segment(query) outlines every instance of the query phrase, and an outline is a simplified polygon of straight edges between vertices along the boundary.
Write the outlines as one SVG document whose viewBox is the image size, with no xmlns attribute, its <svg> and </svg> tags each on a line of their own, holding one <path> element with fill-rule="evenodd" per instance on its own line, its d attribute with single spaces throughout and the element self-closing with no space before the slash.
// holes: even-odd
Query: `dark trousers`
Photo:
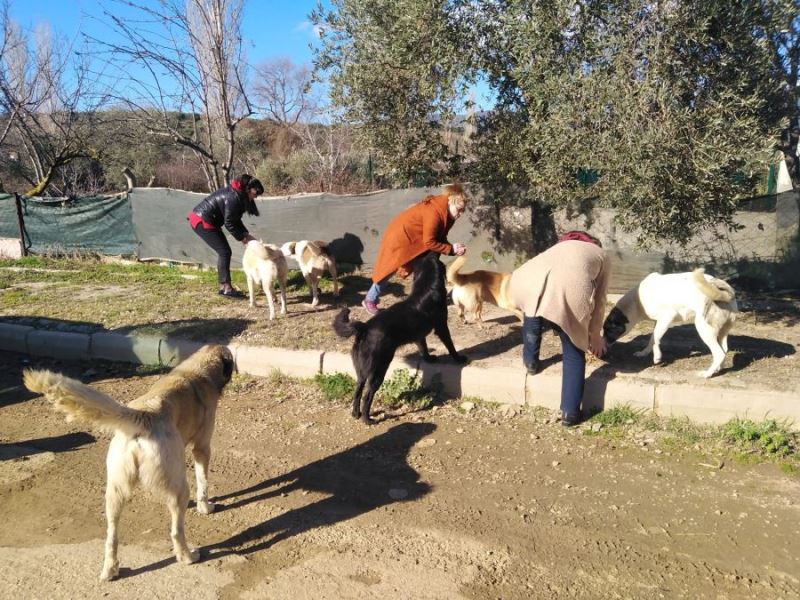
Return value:
<svg viewBox="0 0 800 600">
<path fill-rule="evenodd" d="M 568 335 L 561 330 L 557 325 L 548 321 L 541 317 L 531 317 L 525 316 L 522 329 L 523 335 L 523 362 L 526 368 L 536 371 L 538 368 L 542 329 L 546 321 L 558 334 L 560 338 L 562 347 L 562 376 L 561 411 L 570 417 L 577 417 L 580 413 L 580 406 L 584 392 L 586 359 L 585 353 L 573 344 Z"/>
<path fill-rule="evenodd" d="M 218 275 L 218 282 L 221 284 L 231 284 L 230 269 L 230 265 L 232 254 L 231 248 L 224 234 L 219 230 L 214 230 L 204 229 L 203 224 L 199 222 L 193 230 L 203 241 L 217 253 L 218 257 L 217 263 Z"/>
</svg>

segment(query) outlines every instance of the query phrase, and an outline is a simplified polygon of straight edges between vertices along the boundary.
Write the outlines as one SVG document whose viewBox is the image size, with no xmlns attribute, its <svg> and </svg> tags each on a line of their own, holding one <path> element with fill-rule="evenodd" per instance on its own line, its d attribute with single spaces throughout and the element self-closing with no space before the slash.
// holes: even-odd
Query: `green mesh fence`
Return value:
<svg viewBox="0 0 800 600">
<path fill-rule="evenodd" d="M 118 194 L 111 196 L 92 196 L 73 198 L 20 198 L 24 225 L 24 242 L 26 247 L 35 253 L 49 252 L 91 251 L 112 255 L 136 255 L 138 246 L 134 232 L 130 202 L 127 194 Z M 15 238 L 19 239 L 20 235 L 14 195 L 2 194 L 0 198 L 0 237 Z"/>
</svg>

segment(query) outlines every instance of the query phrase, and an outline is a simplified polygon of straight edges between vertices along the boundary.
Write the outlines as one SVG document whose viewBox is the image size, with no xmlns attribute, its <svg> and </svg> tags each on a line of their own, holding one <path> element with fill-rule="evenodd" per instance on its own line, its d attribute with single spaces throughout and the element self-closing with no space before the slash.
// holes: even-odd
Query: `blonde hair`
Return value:
<svg viewBox="0 0 800 600">
<path fill-rule="evenodd" d="M 445 186 L 443 192 L 448 198 L 448 205 L 454 206 L 462 209 L 466 207 L 467 199 L 464 189 L 461 183 L 453 183 Z"/>
</svg>

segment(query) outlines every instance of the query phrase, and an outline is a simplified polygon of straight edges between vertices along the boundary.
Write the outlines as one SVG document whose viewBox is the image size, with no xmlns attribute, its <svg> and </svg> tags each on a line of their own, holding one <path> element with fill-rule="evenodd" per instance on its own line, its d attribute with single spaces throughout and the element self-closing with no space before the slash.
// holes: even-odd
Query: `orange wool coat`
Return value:
<svg viewBox="0 0 800 600">
<path fill-rule="evenodd" d="M 446 239 L 447 234 L 455 222 L 448 209 L 448 195 L 427 197 L 418 203 L 411 206 L 399 214 L 390 222 L 385 231 L 380 246 L 378 256 L 373 269 L 372 280 L 377 283 L 428 250 L 447 255 L 453 255 L 453 247 Z"/>
</svg>

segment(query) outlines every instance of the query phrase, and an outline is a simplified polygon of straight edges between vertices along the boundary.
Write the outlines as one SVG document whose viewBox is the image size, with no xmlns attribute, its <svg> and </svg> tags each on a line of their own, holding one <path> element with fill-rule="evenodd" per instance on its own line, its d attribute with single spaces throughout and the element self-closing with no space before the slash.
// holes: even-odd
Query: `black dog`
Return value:
<svg viewBox="0 0 800 600">
<path fill-rule="evenodd" d="M 458 363 L 465 363 L 467 359 L 455 351 L 447 323 L 447 299 L 445 285 L 445 268 L 436 253 L 429 253 L 417 264 L 411 292 L 407 298 L 381 311 L 367 322 L 349 321 L 350 308 L 344 308 L 335 318 L 333 324 L 334 331 L 341 337 L 356 336 L 351 355 L 357 375 L 357 384 L 353 400 L 352 415 L 368 424 L 373 423 L 369 415 L 374 396 L 384 379 L 398 346 L 415 342 L 423 358 L 428 361 L 434 361 L 436 357 L 429 353 L 425 338 L 433 330 L 446 347 L 451 357 Z M 368 382 L 367 392 L 362 402 L 362 395 Z"/>
</svg>

